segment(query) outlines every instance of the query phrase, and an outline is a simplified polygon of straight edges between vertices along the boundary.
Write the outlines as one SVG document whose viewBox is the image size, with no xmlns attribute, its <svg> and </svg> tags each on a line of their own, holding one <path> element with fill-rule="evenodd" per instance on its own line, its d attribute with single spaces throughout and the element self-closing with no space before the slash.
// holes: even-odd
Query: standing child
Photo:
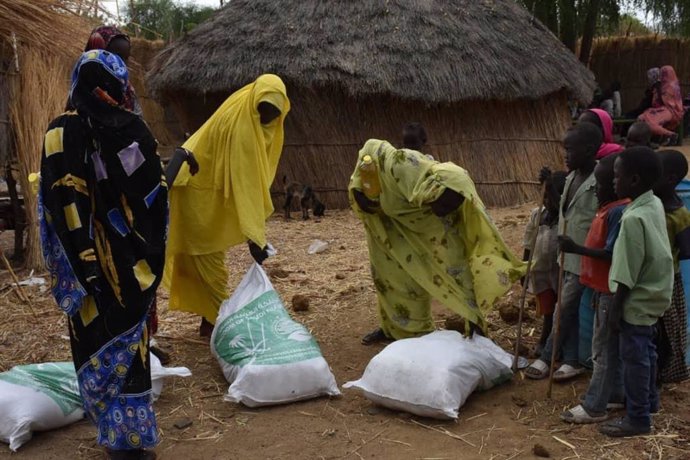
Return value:
<svg viewBox="0 0 690 460">
<path fill-rule="evenodd" d="M 600 206 L 593 221 L 584 246 L 577 245 L 567 236 L 560 237 L 560 249 L 564 252 L 582 255 L 580 282 L 594 292 L 592 302 L 595 312 L 592 346 L 591 350 L 594 368 L 588 389 L 581 404 L 560 414 L 562 420 L 572 423 L 595 423 L 607 419 L 607 408 L 623 408 L 624 393 L 619 353 L 619 340 L 617 332 L 612 332 L 607 325 L 610 306 L 613 298 L 608 284 L 613 248 L 619 232 L 621 217 L 629 199 L 618 200 L 613 186 L 614 172 L 614 163 L 618 154 L 614 154 L 600 160 L 594 170 L 596 181 L 596 194 Z"/>
<path fill-rule="evenodd" d="M 686 362 L 687 338 L 687 307 L 679 264 L 680 260 L 690 259 L 690 213 L 674 190 L 688 173 L 688 163 L 683 154 L 674 150 L 664 150 L 657 153 L 661 160 L 663 173 L 662 178 L 654 189 L 655 194 L 661 199 L 666 215 L 666 226 L 674 260 L 674 280 L 672 300 L 670 307 L 659 320 L 658 359 L 659 376 L 658 380 L 665 383 L 678 382 L 688 379 L 690 375 Z"/>
<path fill-rule="evenodd" d="M 602 130 L 590 123 L 582 122 L 567 132 L 564 141 L 566 153 L 566 164 L 569 170 L 559 209 L 559 234 L 565 234 L 579 245 L 583 245 L 598 206 L 595 192 L 595 178 L 593 172 L 596 162 L 595 157 L 602 141 Z M 563 381 L 575 377 L 584 371 L 578 362 L 579 322 L 579 305 L 584 286 L 579 282 L 580 268 L 580 254 L 564 254 L 564 274 L 560 305 L 559 326 L 559 343 L 553 344 L 553 332 L 549 337 L 539 359 L 535 360 L 525 371 L 526 376 L 533 379 L 542 379 L 548 377 L 553 347 L 562 352 L 562 364 L 554 374 L 554 380 Z"/>
<path fill-rule="evenodd" d="M 537 315 L 543 316 L 543 320 L 541 336 L 536 350 L 540 355 L 552 328 L 553 314 L 557 300 L 558 280 L 557 241 L 558 229 L 558 209 L 567 174 L 560 170 L 549 175 L 544 182 L 544 206 L 533 209 L 531 216 L 526 228 L 524 242 L 525 249 L 523 259 L 527 261 L 532 250 L 533 262 L 528 283 L 530 291 L 536 296 L 537 310 Z M 536 241 L 534 238 L 536 231 Z"/>
<path fill-rule="evenodd" d="M 655 383 L 657 356 L 654 341 L 656 323 L 670 305 L 673 287 L 673 258 L 666 229 L 663 204 L 651 191 L 661 177 L 661 163 L 658 156 L 649 148 L 636 147 L 627 150 L 620 154 L 614 165 L 614 187 L 619 198 L 629 198 L 633 200 L 623 214 L 619 236 L 614 247 L 608 287 L 615 293 L 609 313 L 609 326 L 613 332 L 620 330 L 620 352 L 623 363 L 623 371 L 626 400 L 626 417 L 601 424 L 600 432 L 613 437 L 625 437 L 649 433 L 651 429 L 651 414 L 659 410 L 659 399 Z"/>
</svg>

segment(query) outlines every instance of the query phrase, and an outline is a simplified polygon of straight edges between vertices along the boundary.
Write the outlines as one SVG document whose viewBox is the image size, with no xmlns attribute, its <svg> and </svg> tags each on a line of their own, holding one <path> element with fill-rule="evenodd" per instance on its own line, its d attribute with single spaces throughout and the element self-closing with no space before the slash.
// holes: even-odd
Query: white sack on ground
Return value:
<svg viewBox="0 0 690 460">
<path fill-rule="evenodd" d="M 85 417 L 77 382 L 76 373 L 72 362 L 47 363 L 15 366 L 10 370 L 0 374 L 0 441 L 10 444 L 10 449 L 14 451 L 30 440 L 34 431 L 44 431 L 56 429 L 76 422 Z M 153 400 L 157 400 L 161 393 L 164 379 L 173 376 L 187 377 L 192 374 L 186 367 L 164 368 L 155 355 L 150 354 Z"/>
<path fill-rule="evenodd" d="M 512 357 L 489 339 L 476 335 L 471 338 L 466 338 L 456 331 L 437 331 L 418 338 L 398 340 L 389 345 L 370 361 L 361 379 L 344 384 L 344 388 L 359 388 L 371 402 L 393 409 L 405 411 L 421 416 L 445 419 L 458 417 L 458 411 L 475 389 L 485 390 L 511 379 Z"/>
<path fill-rule="evenodd" d="M 231 384 L 224 399 L 231 402 L 240 402 L 250 407 L 280 404 L 322 396 L 340 394 L 334 377 L 315 340 L 305 327 L 292 319 L 286 310 L 264 271 L 258 264 L 253 264 L 231 297 L 222 304 L 211 340 L 211 350 L 218 360 L 227 380 Z"/>
<path fill-rule="evenodd" d="M 56 429 L 73 423 L 83 418 L 84 413 L 76 379 L 76 375 L 73 362 L 60 362 L 17 366 L 6 372 L 0 373 L 0 440 L 10 445 L 10 449 L 14 451 L 31 439 L 33 431 L 42 431 Z"/>
</svg>

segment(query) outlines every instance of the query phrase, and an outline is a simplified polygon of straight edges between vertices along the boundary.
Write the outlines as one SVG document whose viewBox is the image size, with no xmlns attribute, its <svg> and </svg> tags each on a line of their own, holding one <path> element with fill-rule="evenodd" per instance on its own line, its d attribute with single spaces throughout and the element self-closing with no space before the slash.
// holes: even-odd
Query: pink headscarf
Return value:
<svg viewBox="0 0 690 460">
<path fill-rule="evenodd" d="M 682 120 L 684 114 L 684 110 L 680 86 L 676 73 L 673 67 L 668 65 L 662 67 L 660 71 L 661 93 L 661 101 L 666 108 L 673 114 L 676 126 L 680 120 Z"/>
<path fill-rule="evenodd" d="M 624 150 L 623 146 L 620 145 L 613 142 L 613 121 L 610 116 L 605 110 L 597 109 L 590 109 L 589 111 L 594 113 L 599 119 L 602 127 L 603 137 L 602 143 L 596 155 L 596 159 L 600 159 L 612 154 L 620 152 Z"/>
</svg>

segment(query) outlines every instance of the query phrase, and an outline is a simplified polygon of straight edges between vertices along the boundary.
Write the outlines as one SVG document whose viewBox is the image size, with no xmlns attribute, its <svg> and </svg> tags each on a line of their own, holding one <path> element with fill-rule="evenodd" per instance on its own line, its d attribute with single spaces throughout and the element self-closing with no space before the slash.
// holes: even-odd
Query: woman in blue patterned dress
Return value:
<svg viewBox="0 0 690 460">
<path fill-rule="evenodd" d="M 155 415 L 152 407 L 147 315 L 163 272 L 167 223 L 167 190 L 155 139 L 142 119 L 125 108 L 128 74 L 124 62 L 116 55 L 103 50 L 91 50 L 82 55 L 73 71 L 70 101 L 76 110 L 63 114 L 51 123 L 45 137 L 41 168 L 41 185 L 39 195 L 41 234 L 45 259 L 52 276 L 52 291 L 58 305 L 68 316 L 73 357 L 85 410 L 98 431 L 98 441 L 113 459 L 147 459 L 156 457 L 150 449 L 156 446 L 158 437 Z"/>
</svg>

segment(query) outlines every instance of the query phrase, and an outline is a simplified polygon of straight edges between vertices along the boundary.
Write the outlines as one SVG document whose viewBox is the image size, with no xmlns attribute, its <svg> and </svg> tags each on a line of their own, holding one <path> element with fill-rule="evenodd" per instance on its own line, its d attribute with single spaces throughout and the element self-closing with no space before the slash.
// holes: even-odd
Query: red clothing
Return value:
<svg viewBox="0 0 690 460">
<path fill-rule="evenodd" d="M 618 231 L 611 239 L 610 231 L 609 214 L 612 209 L 626 205 L 630 202 L 629 198 L 609 203 L 598 210 L 593 220 L 584 244 L 585 247 L 593 249 L 606 249 L 609 245 L 612 252 L 612 246 Z M 583 256 L 581 262 L 580 283 L 598 292 L 603 293 L 610 294 L 609 285 L 609 273 L 611 262 L 606 260 Z M 617 218 L 620 219 L 620 213 Z"/>
</svg>

